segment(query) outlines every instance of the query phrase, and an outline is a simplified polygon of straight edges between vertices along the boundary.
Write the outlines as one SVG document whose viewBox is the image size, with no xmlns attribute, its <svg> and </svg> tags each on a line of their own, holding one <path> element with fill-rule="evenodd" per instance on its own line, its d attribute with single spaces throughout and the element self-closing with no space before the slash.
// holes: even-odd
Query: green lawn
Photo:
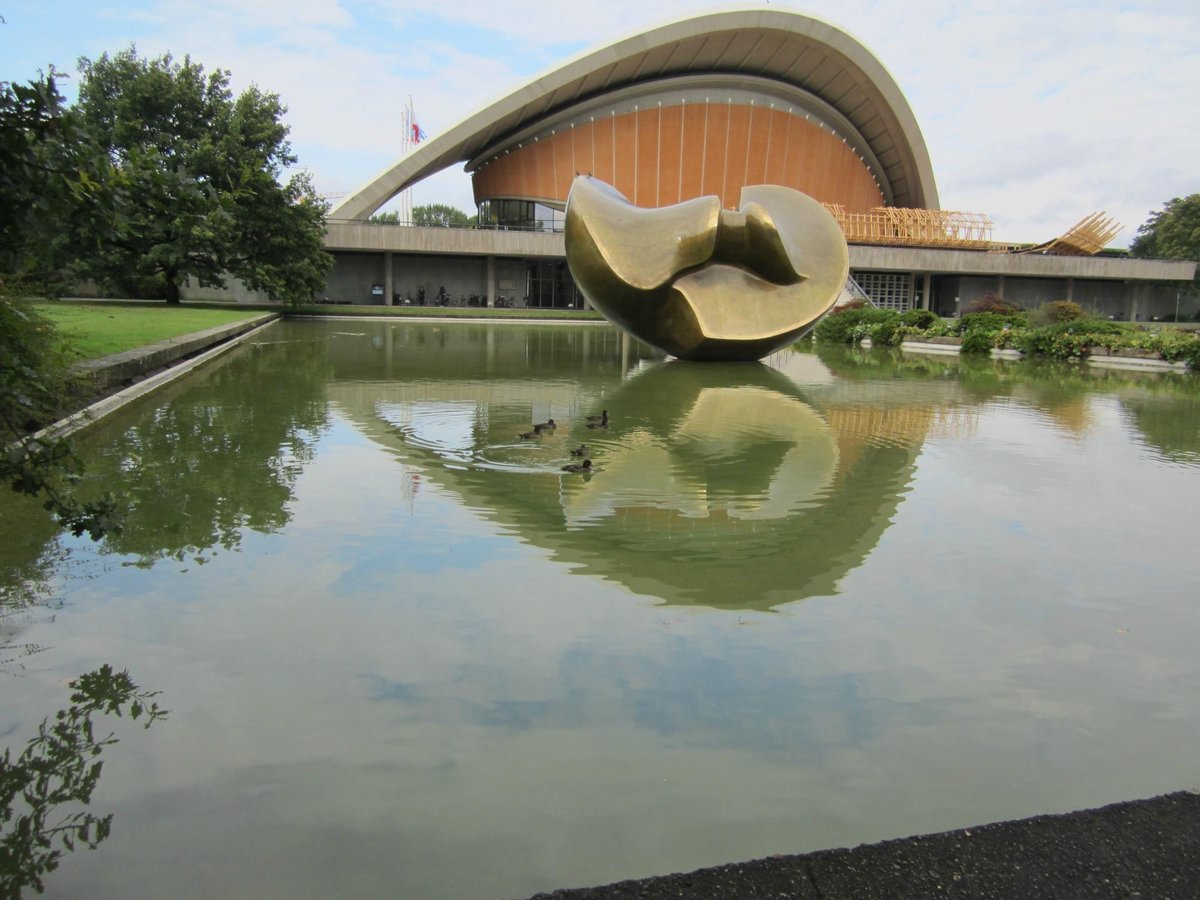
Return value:
<svg viewBox="0 0 1200 900">
<path fill-rule="evenodd" d="M 64 302 L 37 303 L 35 309 L 55 323 L 83 358 L 92 359 L 151 344 L 166 339 L 253 317 L 260 314 L 262 310 L 243 310 L 168 306 L 163 303 L 142 305 Z"/>
</svg>

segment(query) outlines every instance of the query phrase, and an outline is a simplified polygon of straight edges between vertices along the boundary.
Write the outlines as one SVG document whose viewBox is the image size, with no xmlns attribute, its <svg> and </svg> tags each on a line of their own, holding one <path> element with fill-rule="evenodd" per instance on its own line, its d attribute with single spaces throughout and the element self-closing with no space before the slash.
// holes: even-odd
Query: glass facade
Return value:
<svg viewBox="0 0 1200 900">
<path fill-rule="evenodd" d="M 568 308 L 584 309 L 585 301 L 575 284 L 568 267 L 565 261 L 547 260 L 539 260 L 527 262 L 527 306 L 542 308 Z"/>
<path fill-rule="evenodd" d="M 490 199 L 482 202 L 477 206 L 478 218 L 478 227 L 494 229 L 560 232 L 564 229 L 565 211 L 530 200 L 512 199 Z"/>
</svg>

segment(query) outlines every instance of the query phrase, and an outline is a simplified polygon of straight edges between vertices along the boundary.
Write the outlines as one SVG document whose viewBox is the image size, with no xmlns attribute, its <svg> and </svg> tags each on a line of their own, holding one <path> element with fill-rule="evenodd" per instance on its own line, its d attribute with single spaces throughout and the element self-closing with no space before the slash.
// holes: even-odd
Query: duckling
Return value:
<svg viewBox="0 0 1200 900">
<path fill-rule="evenodd" d="M 538 430 L 536 430 L 519 433 L 518 437 L 525 440 L 538 439 L 542 438 L 542 433 Z"/>
<path fill-rule="evenodd" d="M 585 459 L 582 464 L 569 464 L 561 467 L 563 471 L 573 473 L 589 473 L 592 469 L 592 461 L 589 459 Z"/>
<path fill-rule="evenodd" d="M 590 415 L 585 417 L 585 422 L 603 422 L 607 423 L 608 417 L 608 410 L 603 410 L 601 415 Z"/>
<path fill-rule="evenodd" d="M 588 457 L 590 454 L 590 448 L 585 444 L 580 444 L 577 448 L 570 450 L 570 455 L 577 457 Z"/>
<path fill-rule="evenodd" d="M 557 426 L 553 418 L 549 418 L 546 422 L 534 424 L 534 430 L 538 432 L 549 431 L 555 430 Z"/>
</svg>

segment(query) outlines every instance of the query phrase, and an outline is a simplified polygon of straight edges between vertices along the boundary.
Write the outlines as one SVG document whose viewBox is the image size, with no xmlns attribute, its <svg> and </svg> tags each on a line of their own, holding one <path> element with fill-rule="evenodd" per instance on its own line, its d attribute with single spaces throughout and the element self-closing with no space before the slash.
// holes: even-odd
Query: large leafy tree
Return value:
<svg viewBox="0 0 1200 900">
<path fill-rule="evenodd" d="M 1200 260 L 1200 193 L 1181 198 L 1175 198 L 1164 205 L 1162 210 L 1152 213 L 1148 219 L 1139 229 L 1131 247 L 1132 255 L 1148 258 Z M 1200 272 L 1198 272 L 1195 284 L 1200 286 Z"/>
<path fill-rule="evenodd" d="M 111 206 L 109 227 L 102 236 L 84 234 L 74 247 L 77 273 L 136 295 L 158 295 L 177 303 L 182 284 L 190 277 L 205 286 L 223 287 L 227 274 L 278 299 L 305 300 L 322 287 L 331 261 L 323 249 L 325 203 L 317 197 L 305 173 L 294 173 L 284 181 L 285 171 L 295 163 L 279 97 L 252 87 L 234 98 L 225 69 L 209 73 L 186 57 L 180 63 L 168 55 L 144 60 L 131 48 L 112 56 L 80 60 L 81 80 L 76 108 L 83 130 L 120 174 L 123 182 Z"/>
</svg>

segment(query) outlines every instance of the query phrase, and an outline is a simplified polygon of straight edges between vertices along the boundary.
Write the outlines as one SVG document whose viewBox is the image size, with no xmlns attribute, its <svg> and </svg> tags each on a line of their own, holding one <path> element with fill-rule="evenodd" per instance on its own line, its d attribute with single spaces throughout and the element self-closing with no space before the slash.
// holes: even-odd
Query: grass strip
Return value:
<svg viewBox="0 0 1200 900">
<path fill-rule="evenodd" d="M 94 359 L 217 326 L 248 319 L 260 314 L 260 310 L 240 310 L 171 306 L 161 303 L 147 305 L 65 302 L 36 303 L 35 309 L 52 321 L 83 359 Z"/>
</svg>

